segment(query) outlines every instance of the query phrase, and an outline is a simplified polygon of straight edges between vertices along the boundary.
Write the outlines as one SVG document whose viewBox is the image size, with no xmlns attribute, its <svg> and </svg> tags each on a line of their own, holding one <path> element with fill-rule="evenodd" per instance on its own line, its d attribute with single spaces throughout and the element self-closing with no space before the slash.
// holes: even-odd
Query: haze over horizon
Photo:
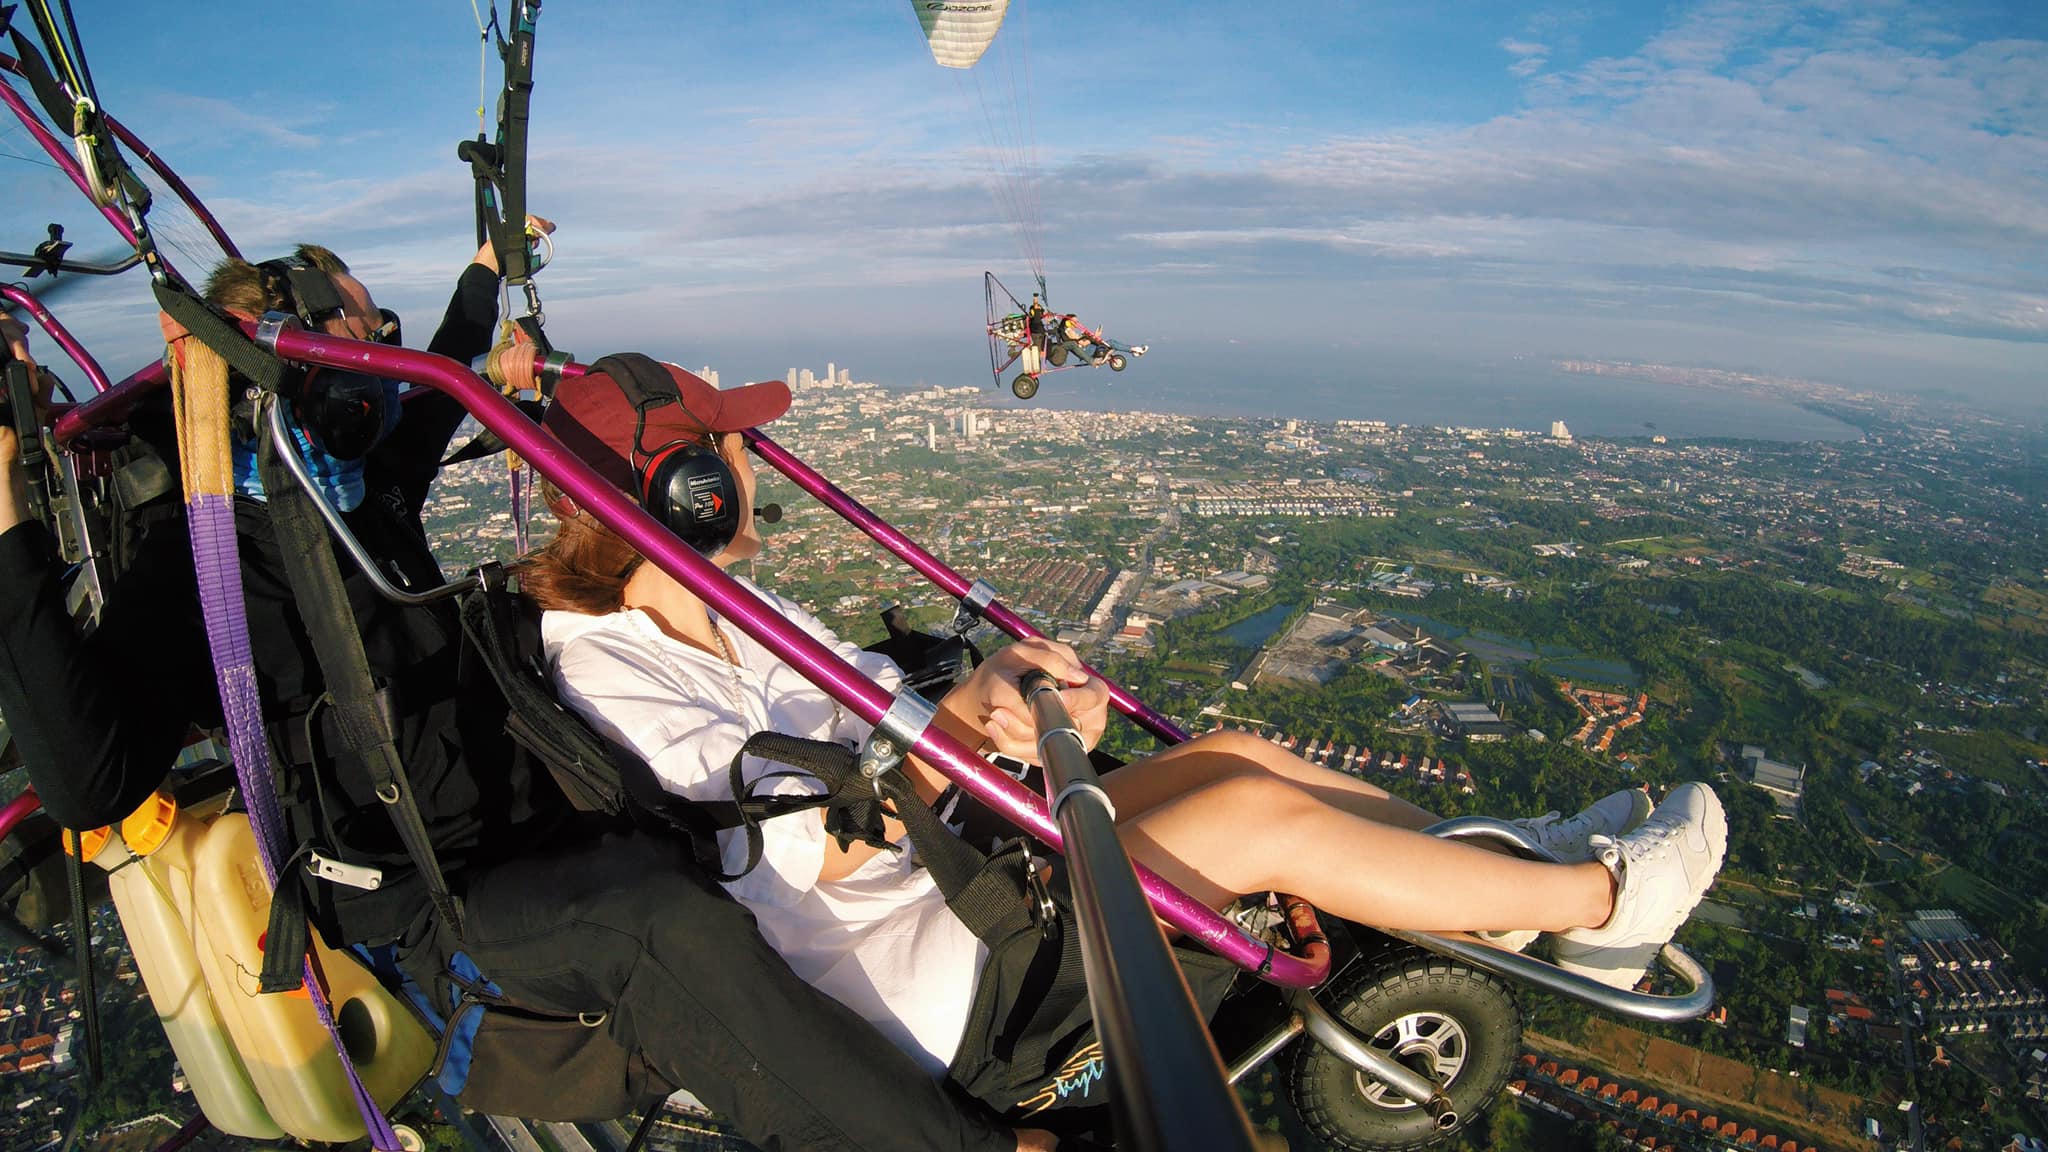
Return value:
<svg viewBox="0 0 2048 1152">
<path fill-rule="evenodd" d="M 1178 4 L 1169 11 L 1020 0 L 1003 32 L 1029 53 L 1045 261 L 1054 302 L 1128 340 L 1192 349 L 1228 339 L 1333 373 L 1379 352 L 1464 366 L 1516 355 L 1658 360 L 1932 394 L 2038 419 L 2048 413 L 2048 207 L 2048 9 L 2021 3 L 1921 7 L 1905 3 L 1486 6 L 1446 14 L 1391 6 Z M 822 0 L 799 9 L 557 1 L 541 17 L 532 126 L 531 208 L 560 222 L 558 261 L 539 278 L 557 343 L 591 355 L 630 345 L 753 379 L 872 346 L 924 380 L 986 384 L 980 272 L 1028 285 L 1013 229 L 992 206 L 975 89 L 932 63 L 903 0 Z M 236 0 L 144 19 L 140 6 L 79 7 L 80 30 L 105 105 L 170 159 L 253 256 L 304 238 L 337 248 L 422 343 L 472 239 L 469 179 L 452 146 L 477 130 L 477 32 L 467 3 L 275 10 Z M 0 129 L 1 247 L 26 250 L 55 218 L 90 259 L 118 244 L 10 119 Z M 138 277 L 60 299 L 62 317 L 119 373 L 152 355 L 151 305 Z M 1255 384 L 1284 405 L 1285 377 Z M 1159 368 L 1140 360 L 1120 384 Z"/>
</svg>

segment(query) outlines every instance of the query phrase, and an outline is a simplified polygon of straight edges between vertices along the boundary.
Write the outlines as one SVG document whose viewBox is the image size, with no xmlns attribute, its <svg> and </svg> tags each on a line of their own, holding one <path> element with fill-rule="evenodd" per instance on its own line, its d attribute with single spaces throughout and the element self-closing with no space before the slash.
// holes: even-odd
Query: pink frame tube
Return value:
<svg viewBox="0 0 2048 1152">
<path fill-rule="evenodd" d="M 814 470 L 758 428 L 743 433 L 751 449 L 765 461 L 955 599 L 964 598 L 974 583 L 935 558 L 904 534 Z M 1189 735 L 1128 691 L 1092 668 L 1088 669 L 1108 687 L 1113 705 L 1133 722 L 1168 744 L 1184 743 Z M 982 608 L 981 615 L 1014 638 L 1043 638 L 1043 634 L 997 600 Z"/>
<path fill-rule="evenodd" d="M 41 809 L 41 801 L 33 789 L 25 789 L 23 792 L 0 808 L 0 840 L 6 839 L 23 820 Z"/>
<path fill-rule="evenodd" d="M 12 86 L 0 82 L 0 103 L 5 103 L 60 169 L 131 247 L 136 247 L 138 238 L 129 220 L 118 211 L 100 203 L 74 156 Z M 233 255 L 233 250 L 218 225 L 185 185 L 156 160 L 153 150 L 141 149 L 152 169 L 165 179 Z M 0 71 L 23 76 L 19 62 L 11 56 L 0 54 Z M 183 282 L 183 277 L 160 250 L 157 259 L 172 278 Z M 133 136 L 115 126 L 109 117 L 109 125 L 120 139 L 133 140 Z"/>
<path fill-rule="evenodd" d="M 481 423 L 584 509 L 590 510 L 659 568 L 686 585 L 720 615 L 731 620 L 850 711 L 872 724 L 879 724 L 893 703 L 892 695 L 685 545 L 483 380 L 465 366 L 437 355 L 288 329 L 278 334 L 274 351 L 288 360 L 362 371 L 439 389 L 455 398 Z M 1319 984 L 1329 972 L 1327 955 L 1318 963 L 1283 953 L 1250 936 L 1213 910 L 1136 863 L 1141 884 L 1159 917 L 1223 956 L 1283 987 L 1306 988 Z M 1007 819 L 1058 850 L 1063 841 L 1040 798 L 933 725 L 916 738 L 915 752 Z M 244 324 L 253 337 L 256 325 Z"/>
<path fill-rule="evenodd" d="M 57 419 L 53 426 L 53 433 L 59 447 L 68 449 L 79 436 L 92 429 L 117 423 L 123 420 L 134 405 L 152 391 L 169 383 L 169 374 L 167 364 L 160 360 L 139 370 L 95 397 L 67 411 Z"/>
<path fill-rule="evenodd" d="M 106 393 L 111 387 L 110 381 L 98 363 L 33 294 L 13 284 L 0 284 L 0 297 L 22 308 L 85 374 L 97 393 Z"/>
</svg>

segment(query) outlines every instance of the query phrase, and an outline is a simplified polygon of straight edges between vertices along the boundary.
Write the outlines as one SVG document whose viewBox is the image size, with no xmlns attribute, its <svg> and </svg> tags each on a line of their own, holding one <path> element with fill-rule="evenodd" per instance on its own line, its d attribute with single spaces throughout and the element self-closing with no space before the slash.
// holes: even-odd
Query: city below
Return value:
<svg viewBox="0 0 2048 1152">
<path fill-rule="evenodd" d="M 1562 361 L 1557 372 L 1647 380 L 1731 397 L 1768 396 L 1854 428 L 1856 435 L 1819 441 L 1693 439 L 1670 427 L 1617 438 L 1576 434 L 1566 420 L 1520 429 L 1019 407 L 980 388 L 898 390 L 860 381 L 843 365 L 790 370 L 795 407 L 766 433 L 924 547 L 1188 730 L 1236 727 L 1446 815 L 1568 813 L 1616 787 L 1711 781 L 1731 818 L 1728 865 L 1678 941 L 1712 969 L 1719 1001 L 1707 1018 L 1681 1025 L 1623 1024 L 1530 992 L 1520 998 L 1527 1031 L 1505 1097 L 1460 1138 L 1468 1149 L 2035 1149 L 2048 1125 L 2048 848 L 2035 832 L 2048 813 L 2048 491 L 2038 430 L 1920 400 L 1753 376 L 1625 362 Z M 79 1146 L 103 1152 L 150 1149 L 195 1113 L 111 913 L 93 921 L 109 1071 L 98 1092 L 82 1093 L 77 973 L 26 940 L 0 962 L 0 1074 L 17 1106 L 0 1119 L 0 1152 Z M 951 627 L 958 605 L 763 465 L 759 499 L 786 510 L 742 575 L 808 606 L 848 640 L 880 641 L 882 611 L 897 605 L 929 631 Z M 515 554 L 512 484 L 531 482 L 498 457 L 445 469 L 427 517 L 448 572 Z M 1254 1122 L 1313 1152 L 1269 1065 L 1239 1086 Z M 652 1133 L 656 1149 L 744 1147 L 711 1117 L 677 1106 Z M 549 1152 L 623 1147 L 623 1130 L 542 1133 Z M 1153 746 L 1136 728 L 1113 722 L 1104 748 L 1127 758 Z M 66 942 L 65 917 L 41 906 L 15 912 Z M 525 527 L 537 544 L 553 531 L 539 510 Z M 484 1133 L 521 1152 L 533 1135 Z M 967 634 L 986 651 L 1000 638 L 978 627 Z"/>
</svg>

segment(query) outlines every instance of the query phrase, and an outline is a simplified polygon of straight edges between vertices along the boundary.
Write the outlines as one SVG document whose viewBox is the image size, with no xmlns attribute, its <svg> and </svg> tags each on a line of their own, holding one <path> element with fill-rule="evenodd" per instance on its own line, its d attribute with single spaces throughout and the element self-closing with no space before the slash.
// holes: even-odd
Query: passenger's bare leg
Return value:
<svg viewBox="0 0 2048 1152">
<path fill-rule="evenodd" d="M 1309 791 L 1271 774 L 1226 775 L 1120 822 L 1119 833 L 1130 854 L 1197 898 L 1219 908 L 1242 893 L 1278 890 L 1293 893 L 1342 918 L 1384 927 L 1436 932 L 1530 929 L 1553 931 L 1601 925 L 1610 917 L 1614 898 L 1611 875 L 1601 863 L 1561 865 L 1525 861 L 1385 824 L 1324 802 Z"/>
<path fill-rule="evenodd" d="M 1104 786 L 1117 806 L 1120 820 L 1137 816 L 1175 798 L 1233 775 L 1263 775 L 1286 781 L 1328 805 L 1365 819 L 1402 828 L 1419 829 L 1437 822 L 1441 818 L 1364 781 L 1309 763 L 1265 739 L 1244 733 L 1221 731 L 1201 734 L 1184 743 L 1129 764 L 1104 777 Z"/>
</svg>

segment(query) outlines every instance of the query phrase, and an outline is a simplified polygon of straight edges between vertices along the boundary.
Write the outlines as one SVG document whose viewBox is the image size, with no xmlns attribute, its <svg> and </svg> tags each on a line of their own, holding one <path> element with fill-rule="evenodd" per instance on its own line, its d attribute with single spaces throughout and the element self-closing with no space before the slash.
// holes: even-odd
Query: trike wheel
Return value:
<svg viewBox="0 0 2048 1152">
<path fill-rule="evenodd" d="M 1112 371 L 1120 372 L 1125 369 L 1127 362 L 1126 357 L 1120 353 L 1113 353 L 1108 358 L 1107 362 Z"/>
<path fill-rule="evenodd" d="M 1403 947 L 1355 967 L 1317 997 L 1363 1041 L 1434 1080 L 1442 1081 L 1459 1121 L 1452 1129 L 1442 1129 L 1425 1109 L 1313 1041 L 1299 1046 L 1289 1076 L 1289 1092 L 1305 1124 L 1329 1145 L 1355 1152 L 1418 1149 L 1444 1140 L 1486 1108 L 1505 1083 L 1520 1044 L 1520 1018 L 1512 994 L 1504 983 L 1482 971 L 1418 949 Z"/>
<path fill-rule="evenodd" d="M 1013 380 L 1011 387 L 1014 395 L 1020 399 L 1029 400 L 1035 395 L 1038 389 L 1038 380 L 1034 377 L 1027 374 L 1021 374 Z"/>
</svg>

